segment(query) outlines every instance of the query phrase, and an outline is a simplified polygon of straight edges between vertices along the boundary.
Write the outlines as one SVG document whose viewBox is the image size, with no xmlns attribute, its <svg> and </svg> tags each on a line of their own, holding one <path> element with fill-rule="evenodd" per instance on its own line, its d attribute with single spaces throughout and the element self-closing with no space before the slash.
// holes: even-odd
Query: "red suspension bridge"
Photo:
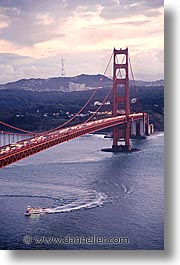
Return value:
<svg viewBox="0 0 180 265">
<path fill-rule="evenodd" d="M 147 134 L 149 134 L 149 118 L 147 113 L 143 113 L 138 98 L 137 101 L 139 104 L 139 111 L 135 113 L 130 113 L 130 100 L 129 77 L 129 67 L 132 72 L 132 68 L 128 52 L 128 48 L 119 50 L 114 49 L 106 68 L 104 75 L 105 75 L 113 56 L 113 80 L 112 86 L 101 104 L 93 114 L 83 123 L 72 126 L 68 126 L 70 122 L 74 119 L 86 108 L 97 92 L 98 88 L 94 90 L 91 96 L 77 114 L 75 115 L 63 124 L 51 130 L 40 133 L 38 132 L 31 132 L 12 126 L 0 121 L 0 125 L 9 129 L 10 130 L 15 130 L 16 134 L 5 130 L 1 131 L 1 139 L 5 139 L 1 140 L 0 155 L 0 168 L 4 167 L 27 157 L 49 148 L 53 146 L 89 133 L 92 133 L 106 128 L 113 127 L 113 143 L 112 148 L 108 149 L 108 151 L 117 152 L 129 152 L 133 150 L 130 143 L 130 135 L 136 136 L 138 130 L 140 136 L 143 137 Z M 93 119 L 100 109 L 106 102 L 112 91 L 113 95 L 113 108 L 111 116 L 96 120 Z M 124 139 L 124 145 L 119 145 L 118 141 L 120 137 Z M 123 104 L 124 114 L 120 114 L 119 106 Z M 118 56 L 124 56 L 120 64 L 118 61 Z M 122 71 L 125 74 L 122 76 Z M 134 78 L 132 73 L 132 77 Z"/>
</svg>

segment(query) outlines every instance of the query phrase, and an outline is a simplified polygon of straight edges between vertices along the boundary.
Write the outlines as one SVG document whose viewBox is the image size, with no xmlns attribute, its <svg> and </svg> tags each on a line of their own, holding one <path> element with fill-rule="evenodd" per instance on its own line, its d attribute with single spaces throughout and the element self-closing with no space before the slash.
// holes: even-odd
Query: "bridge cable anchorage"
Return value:
<svg viewBox="0 0 180 265">
<path fill-rule="evenodd" d="M 142 112 L 142 108 L 140 100 L 138 95 L 138 91 L 136 85 L 134 77 L 133 70 L 130 58 L 130 55 L 129 58 L 129 62 L 131 74 L 133 82 L 135 94 L 136 98 L 138 102 L 139 110 L 139 112 Z"/>
<path fill-rule="evenodd" d="M 105 103 L 107 100 L 113 88 L 114 82 L 117 80 L 114 80 L 113 84 L 108 92 L 105 97 L 102 103 L 97 109 L 95 112 L 96 113 L 94 113 L 84 122 L 82 123 L 85 124 L 91 120 L 97 113 Z M 119 73 L 122 78 L 121 70 L 119 68 L 118 75 Z M 121 63 L 122 64 L 125 58 L 125 56 L 124 56 Z"/>
<path fill-rule="evenodd" d="M 99 89 L 99 87 L 98 85 L 90 97 L 84 105 L 74 116 L 64 123 L 50 130 L 42 132 L 33 132 L 25 130 L 19 128 L 5 123 L 1 121 L 0 122 L 2 124 L 12 129 L 26 133 L 30 135 L 43 135 L 45 133 L 49 133 L 59 129 L 70 123 L 73 120 L 85 109 L 95 95 Z M 112 52 L 106 67 L 104 72 L 103 73 L 103 77 L 98 81 L 101 82 L 102 82 L 107 71 L 111 62 L 113 54 L 113 52 Z"/>
</svg>

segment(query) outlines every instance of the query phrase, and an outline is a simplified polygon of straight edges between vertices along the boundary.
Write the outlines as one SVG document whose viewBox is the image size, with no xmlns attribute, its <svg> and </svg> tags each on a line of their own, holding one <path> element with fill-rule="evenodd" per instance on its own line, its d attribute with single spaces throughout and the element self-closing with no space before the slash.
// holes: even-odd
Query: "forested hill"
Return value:
<svg viewBox="0 0 180 265">
<path fill-rule="evenodd" d="M 49 129 L 57 126 L 67 120 L 80 110 L 80 109 L 92 94 L 93 90 L 71 92 L 51 91 L 40 92 L 21 89 L 21 90 L 13 88 L 11 89 L 0 89 L 0 120 L 15 126 L 32 131 L 39 131 Z M 137 88 L 143 111 L 150 113 L 150 122 L 154 123 L 156 130 L 161 131 L 164 129 L 164 86 L 142 86 Z M 90 112 L 96 110 L 95 101 L 102 101 L 110 88 L 100 88 L 96 94 L 96 96 L 87 107 L 81 116 L 75 121 L 81 123 L 82 119 L 86 119 Z M 101 111 L 105 110 L 112 111 L 112 95 L 109 99 L 110 105 L 105 106 Z M 135 98 L 134 90 L 131 86 L 131 99 Z M 136 104 L 131 104 L 132 112 L 135 107 L 137 108 Z"/>
</svg>

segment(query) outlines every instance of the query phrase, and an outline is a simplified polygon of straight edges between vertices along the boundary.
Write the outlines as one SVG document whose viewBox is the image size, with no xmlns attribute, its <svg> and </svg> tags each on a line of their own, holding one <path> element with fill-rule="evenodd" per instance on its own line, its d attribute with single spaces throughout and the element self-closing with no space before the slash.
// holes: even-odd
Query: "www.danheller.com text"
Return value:
<svg viewBox="0 0 180 265">
<path fill-rule="evenodd" d="M 127 237 L 102 237 L 94 235 L 89 237 L 74 237 L 67 235 L 69 236 L 63 237 L 44 237 L 46 236 L 38 237 L 33 237 L 29 235 L 25 235 L 23 238 L 23 240 L 24 244 L 29 245 L 33 244 L 33 243 L 38 245 L 47 244 L 129 244 L 129 238 Z"/>
</svg>

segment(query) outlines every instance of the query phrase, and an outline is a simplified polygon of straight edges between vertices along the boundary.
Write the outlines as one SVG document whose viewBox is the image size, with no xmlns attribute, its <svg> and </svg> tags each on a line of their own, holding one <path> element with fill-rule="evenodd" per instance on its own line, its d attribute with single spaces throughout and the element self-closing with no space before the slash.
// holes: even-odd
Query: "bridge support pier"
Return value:
<svg viewBox="0 0 180 265">
<path fill-rule="evenodd" d="M 136 137 L 137 133 L 137 125 L 136 121 L 132 121 L 131 124 L 131 137 Z"/>
<path fill-rule="evenodd" d="M 146 136 L 149 136 L 154 133 L 154 128 L 153 124 L 149 124 L 149 115 L 147 113 L 143 113 L 143 118 L 137 121 L 132 121 L 131 124 L 131 138 L 136 139 L 146 139 Z"/>
<path fill-rule="evenodd" d="M 140 137 L 145 138 L 145 117 L 143 113 L 143 117 L 140 121 Z"/>
</svg>

